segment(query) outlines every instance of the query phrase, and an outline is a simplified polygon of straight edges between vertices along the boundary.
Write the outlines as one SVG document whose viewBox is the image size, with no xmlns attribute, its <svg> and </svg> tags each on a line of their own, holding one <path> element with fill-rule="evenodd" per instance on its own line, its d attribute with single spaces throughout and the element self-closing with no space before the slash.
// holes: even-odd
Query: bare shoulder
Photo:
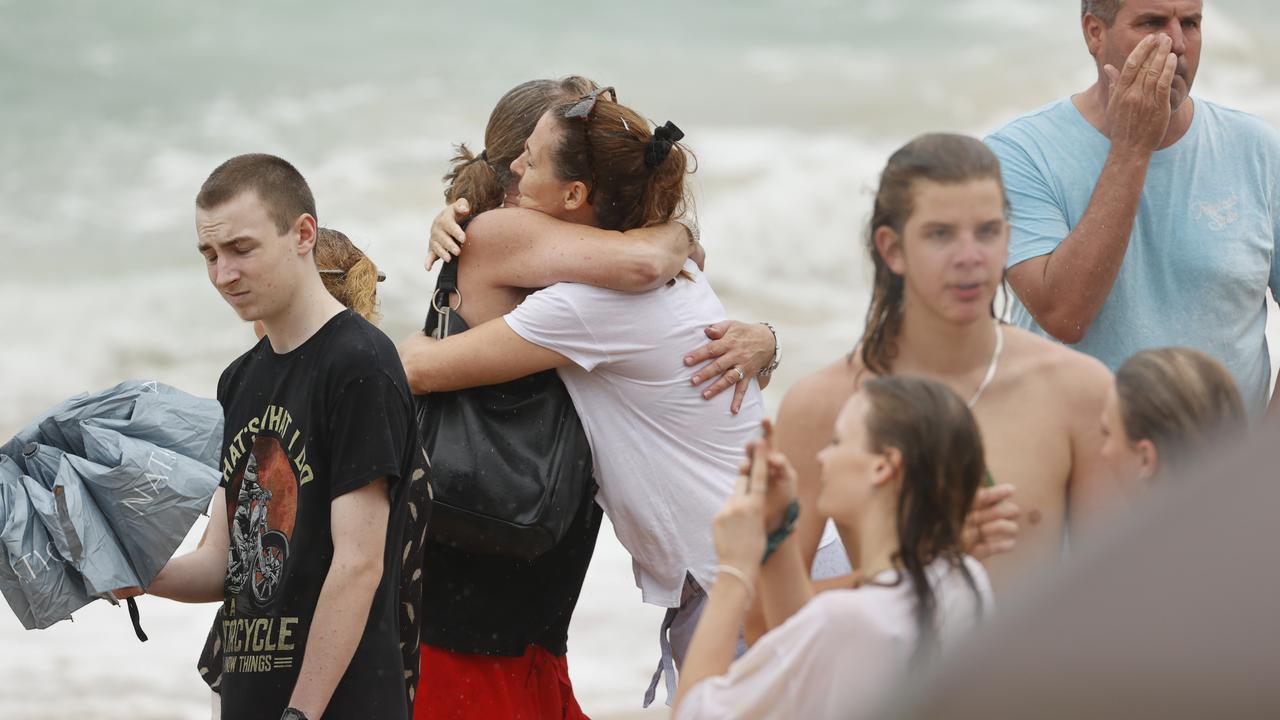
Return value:
<svg viewBox="0 0 1280 720">
<path fill-rule="evenodd" d="M 522 239 L 522 235 L 532 224 L 537 222 L 537 211 L 517 208 L 498 208 L 479 214 L 466 225 L 467 249 L 481 252 L 508 247 L 512 243 Z"/>
<path fill-rule="evenodd" d="M 862 367 L 855 355 L 851 360 L 848 356 L 842 357 L 793 383 L 786 393 L 780 406 L 778 416 L 779 426 L 788 425 L 795 427 L 829 429 L 842 408 L 855 389 L 857 376 Z"/>
<path fill-rule="evenodd" d="M 1091 411 L 1103 403 L 1112 382 L 1112 374 L 1105 365 L 1095 358 L 1017 327 L 1005 326 L 1006 354 L 1009 370 L 1024 381 L 1058 397 L 1071 406 L 1085 406 Z"/>
</svg>

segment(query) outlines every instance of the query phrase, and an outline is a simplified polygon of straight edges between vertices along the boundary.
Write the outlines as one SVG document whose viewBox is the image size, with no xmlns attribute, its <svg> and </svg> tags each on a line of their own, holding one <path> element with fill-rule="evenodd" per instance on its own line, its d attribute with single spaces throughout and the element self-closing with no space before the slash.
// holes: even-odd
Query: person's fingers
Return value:
<svg viewBox="0 0 1280 720">
<path fill-rule="evenodd" d="M 750 385 L 749 383 L 739 382 L 734 385 L 734 396 L 730 406 L 731 413 L 735 415 L 739 413 Z"/>
<path fill-rule="evenodd" d="M 739 373 L 735 368 L 730 368 L 730 370 L 724 373 L 711 385 L 702 392 L 702 396 L 704 400 L 709 400 L 715 397 L 732 386 L 745 384 L 738 382 Z"/>
<path fill-rule="evenodd" d="M 1019 527 L 1016 522 L 1009 520 L 1000 520 L 986 523 L 979 526 L 980 534 L 983 538 L 989 541 L 996 538 L 1014 538 L 1017 536 Z"/>
<path fill-rule="evenodd" d="M 767 489 L 768 466 L 764 442 L 758 442 L 753 445 L 752 462 L 749 491 L 753 495 L 763 496 Z"/>
<path fill-rule="evenodd" d="M 433 241 L 430 246 L 429 254 L 430 252 L 431 265 L 438 259 L 448 263 L 449 255 L 438 243 Z"/>
<path fill-rule="evenodd" d="M 789 463 L 785 454 L 776 450 L 771 450 L 768 455 L 768 461 L 771 469 L 775 469 L 779 471 L 785 471 Z"/>
<path fill-rule="evenodd" d="M 1111 87 L 1113 93 L 1118 85 L 1118 81 L 1120 77 L 1120 71 L 1110 64 L 1106 64 L 1103 69 L 1109 80 Z"/>
<path fill-rule="evenodd" d="M 447 236 L 451 241 L 458 245 L 464 244 L 466 240 L 466 235 L 464 229 L 456 221 L 449 219 L 444 223 L 442 228 L 443 234 Z"/>
<path fill-rule="evenodd" d="M 744 475 L 748 473 L 750 469 L 750 462 L 749 458 L 744 458 L 739 462 L 738 467 L 739 473 Z"/>
<path fill-rule="evenodd" d="M 1014 489 L 1012 485 L 1005 484 L 990 487 L 980 488 L 976 494 L 973 504 L 973 512 L 983 511 L 1008 500 L 1014 495 Z"/>
<path fill-rule="evenodd" d="M 469 201 L 465 198 L 461 198 L 453 203 L 452 208 L 453 209 L 455 218 L 460 218 L 465 217 L 470 214 L 470 206 Z"/>
<path fill-rule="evenodd" d="M 1161 34 L 1154 44 L 1152 50 L 1144 61 L 1140 75 L 1144 95 L 1155 96 L 1171 41 L 1166 35 Z"/>
<path fill-rule="evenodd" d="M 751 449 L 749 446 L 748 451 L 748 460 L 744 462 L 747 466 L 744 471 L 739 473 L 735 482 L 734 495 L 742 495 L 749 491 L 750 478 L 754 470 L 754 462 L 752 462 L 752 456 Z"/>
<path fill-rule="evenodd" d="M 1154 43 L 1154 35 L 1146 35 L 1139 43 L 1127 58 L 1120 75 L 1120 84 L 1125 87 L 1131 86 L 1138 77 L 1140 69 L 1151 51 Z"/>
<path fill-rule="evenodd" d="M 1016 493 L 1016 489 L 1014 485 L 1007 483 L 1003 483 L 988 487 L 980 488 L 976 496 L 975 505 L 993 505 L 1010 498 Z"/>
<path fill-rule="evenodd" d="M 461 254 L 461 246 L 455 237 L 448 234 L 443 234 L 436 239 L 439 246 L 450 255 L 455 256 Z"/>
<path fill-rule="evenodd" d="M 430 250 L 440 259 L 447 262 L 454 256 L 459 254 L 460 250 L 456 244 L 447 236 L 443 234 L 433 234 L 432 239 L 429 245 Z"/>
<path fill-rule="evenodd" d="M 970 519 L 974 524 L 981 525 L 998 520 L 1016 520 L 1020 515 L 1020 508 L 1015 504 L 1009 501 L 1003 501 L 995 505 L 975 511 L 970 514 Z"/>
<path fill-rule="evenodd" d="M 794 474 L 794 470 L 783 452 L 771 451 L 768 456 L 768 459 L 771 483 L 785 483 L 790 482 Z"/>
<path fill-rule="evenodd" d="M 721 374 L 734 365 L 726 356 L 728 348 L 720 341 L 714 341 L 701 347 L 685 358 L 686 365 L 702 362 L 710 361 L 708 364 L 696 371 L 691 380 L 694 385 L 698 385 L 716 376 Z"/>
<path fill-rule="evenodd" d="M 763 437 L 771 444 L 774 430 L 774 424 L 771 418 L 766 417 L 761 419 L 761 428 Z"/>
<path fill-rule="evenodd" d="M 977 559 L 982 560 L 993 556 L 1010 552 L 1016 548 L 1016 541 L 1010 540 L 997 540 L 978 543 L 972 547 L 971 554 Z"/>
<path fill-rule="evenodd" d="M 731 325 L 733 321 L 725 320 L 707 327 L 704 331 L 707 337 L 713 340 L 718 340 L 724 337 Z"/>
<path fill-rule="evenodd" d="M 1167 53 L 1165 57 L 1165 63 L 1161 71 L 1157 84 L 1157 97 L 1160 101 L 1168 103 L 1171 92 L 1171 88 L 1173 80 L 1176 75 L 1178 60 L 1176 54 L 1172 53 Z"/>
</svg>

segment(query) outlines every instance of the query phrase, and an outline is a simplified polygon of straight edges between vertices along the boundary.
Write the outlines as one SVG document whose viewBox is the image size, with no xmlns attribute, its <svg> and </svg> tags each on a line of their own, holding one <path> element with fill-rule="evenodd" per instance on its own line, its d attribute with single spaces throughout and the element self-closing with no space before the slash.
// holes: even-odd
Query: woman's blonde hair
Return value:
<svg viewBox="0 0 1280 720">
<path fill-rule="evenodd" d="M 318 231 L 314 254 L 317 266 L 321 271 L 321 278 L 326 288 L 334 298 L 373 324 L 377 324 L 381 316 L 378 309 L 377 296 L 378 269 L 368 257 L 352 243 L 346 235 L 337 230 L 321 227 Z M 327 270 L 339 272 L 323 272 Z"/>
<path fill-rule="evenodd" d="M 1172 347 L 1141 351 L 1128 359 L 1117 372 L 1115 382 L 1125 435 L 1132 442 L 1149 439 L 1155 446 L 1162 463 L 1171 458 L 1175 460 L 1209 449 L 1213 443 L 1246 428 L 1247 418 L 1239 392 L 1231 375 L 1221 363 L 1203 352 L 1183 347 Z"/>
</svg>

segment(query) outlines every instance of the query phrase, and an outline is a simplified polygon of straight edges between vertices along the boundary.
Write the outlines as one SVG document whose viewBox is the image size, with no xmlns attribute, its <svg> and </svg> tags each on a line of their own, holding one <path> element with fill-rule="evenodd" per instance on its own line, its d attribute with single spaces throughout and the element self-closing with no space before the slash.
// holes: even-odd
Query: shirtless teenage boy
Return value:
<svg viewBox="0 0 1280 720">
<path fill-rule="evenodd" d="M 1015 489 L 1018 530 L 1015 549 L 984 559 L 998 593 L 1020 576 L 1058 554 L 1070 521 L 1107 500 L 1093 470 L 1101 441 L 1097 420 L 1110 383 L 1110 374 L 1099 361 L 993 319 L 993 300 L 1002 280 L 1009 239 L 1005 196 L 996 157 L 978 141 L 958 136 L 927 135 L 895 152 L 883 174 L 871 224 L 870 250 L 875 269 L 873 296 L 863 337 L 852 354 L 797 382 L 785 397 L 778 415 L 777 444 L 797 466 L 801 507 L 797 537 L 804 558 L 815 558 L 826 521 L 816 510 L 818 483 L 817 452 L 831 441 L 831 428 L 839 411 L 863 379 L 886 374 L 917 375 L 941 381 L 969 402 L 983 434 L 988 466 L 1000 497 Z M 850 572 L 838 542 L 822 547 L 815 575 L 829 577 Z M 992 522 L 1003 506 L 989 506 L 971 520 Z M 1007 539 L 999 547 L 986 550 L 1009 550 Z"/>
</svg>

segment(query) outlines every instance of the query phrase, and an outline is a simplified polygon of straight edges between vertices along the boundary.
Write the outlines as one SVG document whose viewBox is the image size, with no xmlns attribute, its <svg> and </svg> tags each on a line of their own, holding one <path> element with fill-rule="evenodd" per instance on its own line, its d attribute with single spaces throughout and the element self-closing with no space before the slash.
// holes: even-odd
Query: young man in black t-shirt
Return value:
<svg viewBox="0 0 1280 720">
<path fill-rule="evenodd" d="M 312 256 L 316 230 L 314 201 L 303 177 L 286 161 L 267 155 L 244 155 L 229 160 L 212 173 L 196 198 L 198 245 L 207 262 L 210 280 L 243 320 L 261 320 L 268 335 L 225 370 L 217 390 L 226 420 L 222 457 L 224 503 L 215 500 L 207 542 L 193 553 L 171 560 L 147 592 L 188 602 L 223 601 L 221 698 L 223 718 L 353 718 L 400 720 L 408 717 L 397 603 L 401 549 L 407 515 L 405 486 L 413 470 L 415 438 L 408 386 L 393 343 L 365 320 L 340 305 L 324 288 Z"/>
</svg>

